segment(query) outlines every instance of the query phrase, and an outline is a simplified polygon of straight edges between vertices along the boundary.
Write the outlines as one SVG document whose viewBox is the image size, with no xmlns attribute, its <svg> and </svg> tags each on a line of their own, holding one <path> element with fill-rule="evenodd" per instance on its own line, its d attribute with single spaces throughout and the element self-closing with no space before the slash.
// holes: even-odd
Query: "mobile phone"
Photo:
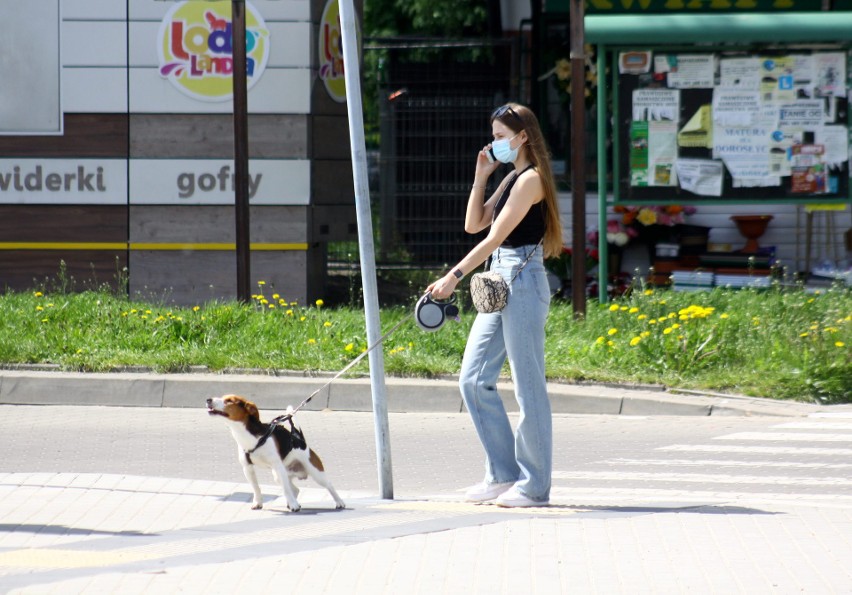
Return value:
<svg viewBox="0 0 852 595">
<path fill-rule="evenodd" d="M 490 163 L 494 163 L 496 159 L 492 148 L 489 148 L 486 152 L 486 156 L 489 162 Z"/>
</svg>

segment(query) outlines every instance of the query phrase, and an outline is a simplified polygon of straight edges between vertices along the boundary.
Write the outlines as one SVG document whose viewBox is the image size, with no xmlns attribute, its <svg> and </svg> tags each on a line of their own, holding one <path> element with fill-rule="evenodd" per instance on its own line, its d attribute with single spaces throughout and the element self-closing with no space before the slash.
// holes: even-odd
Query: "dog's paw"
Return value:
<svg viewBox="0 0 852 595">
<path fill-rule="evenodd" d="M 254 503 L 251 508 L 253 510 L 259 510 L 263 508 L 263 504 L 261 503 Z"/>
<path fill-rule="evenodd" d="M 298 512 L 301 510 L 301 506 L 298 504 L 294 504 L 296 505 L 288 505 L 290 512 Z"/>
<path fill-rule="evenodd" d="M 339 510 L 347 508 L 344 502 L 341 501 L 336 503 L 335 508 Z"/>
</svg>

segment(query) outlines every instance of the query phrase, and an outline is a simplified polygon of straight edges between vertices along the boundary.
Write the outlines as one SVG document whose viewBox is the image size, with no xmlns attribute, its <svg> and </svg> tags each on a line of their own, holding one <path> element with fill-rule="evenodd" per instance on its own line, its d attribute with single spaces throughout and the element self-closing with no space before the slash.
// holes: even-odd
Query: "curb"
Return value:
<svg viewBox="0 0 852 595">
<path fill-rule="evenodd" d="M 259 404 L 263 410 L 285 410 L 288 405 L 296 406 L 329 381 L 324 377 L 197 373 L 160 374 L 143 371 L 107 373 L 78 373 L 57 371 L 0 369 L 0 404 L 25 405 L 70 405 L 185 408 L 202 407 L 208 397 L 237 393 Z M 548 386 L 553 414 L 597 414 L 643 416 L 654 415 L 690 416 L 750 416 L 755 415 L 801 417 L 830 410 L 829 406 L 731 395 L 685 394 L 650 388 L 636 389 L 587 384 L 565 384 L 550 382 Z M 387 410 L 396 413 L 457 413 L 465 411 L 455 379 L 418 379 L 389 377 L 385 379 Z M 304 410 L 372 411 L 372 392 L 369 378 L 339 379 L 319 392 L 304 406 Z M 509 412 L 518 412 L 511 381 L 497 383 L 506 407 Z"/>
</svg>

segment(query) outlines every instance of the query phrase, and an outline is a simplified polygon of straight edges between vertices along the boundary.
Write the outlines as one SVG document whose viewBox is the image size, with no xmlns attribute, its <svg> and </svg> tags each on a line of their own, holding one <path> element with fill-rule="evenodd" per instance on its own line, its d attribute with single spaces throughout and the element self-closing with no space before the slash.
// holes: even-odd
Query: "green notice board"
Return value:
<svg viewBox="0 0 852 595">
<path fill-rule="evenodd" d="M 757 51 L 702 51 L 661 48 L 653 50 L 614 50 L 612 68 L 617 74 L 614 92 L 613 167 L 614 195 L 616 203 L 751 202 L 847 202 L 850 196 L 849 172 L 849 100 L 850 52 L 844 48 Z"/>
</svg>

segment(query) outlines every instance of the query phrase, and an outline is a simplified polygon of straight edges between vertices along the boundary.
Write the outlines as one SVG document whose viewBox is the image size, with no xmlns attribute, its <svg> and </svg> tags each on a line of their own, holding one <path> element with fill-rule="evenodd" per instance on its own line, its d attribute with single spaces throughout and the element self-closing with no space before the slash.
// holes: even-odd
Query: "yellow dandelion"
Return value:
<svg viewBox="0 0 852 595">
<path fill-rule="evenodd" d="M 280 295 L 278 293 L 274 293 L 272 296 L 272 298 L 276 300 L 280 299 Z"/>
<path fill-rule="evenodd" d="M 607 345 L 608 347 L 612 347 L 616 344 L 611 340 L 608 340 L 610 341 L 607 341 Z"/>
<path fill-rule="evenodd" d="M 261 305 L 266 305 L 270 302 L 264 298 L 265 299 L 261 299 L 260 302 Z"/>
<path fill-rule="evenodd" d="M 325 327 L 331 327 L 332 325 L 332 323 L 328 321 L 327 321 L 322 325 Z"/>
<path fill-rule="evenodd" d="M 306 317 L 305 316 L 301 316 L 300 318 L 300 322 L 301 320 L 302 322 L 306 320 Z"/>
<path fill-rule="evenodd" d="M 262 286 L 266 284 L 267 283 L 263 280 L 260 280 L 256 283 L 260 286 Z"/>
<path fill-rule="evenodd" d="M 644 332 L 640 333 L 640 337 L 645 338 L 649 337 L 651 335 L 650 331 L 642 331 Z"/>
<path fill-rule="evenodd" d="M 49 319 L 48 318 L 44 318 L 40 320 L 42 321 L 40 322 L 45 323 L 49 321 Z"/>
<path fill-rule="evenodd" d="M 650 296 L 654 293 L 652 289 L 647 289 L 644 291 L 644 295 L 646 296 Z"/>
<path fill-rule="evenodd" d="M 809 333 L 807 332 L 802 332 L 804 333 L 800 333 L 799 337 L 802 338 L 809 336 Z"/>
<path fill-rule="evenodd" d="M 609 311 L 617 311 L 619 310 L 619 306 L 617 304 L 613 304 L 609 307 Z"/>
<path fill-rule="evenodd" d="M 638 307 L 631 307 L 628 312 L 629 314 L 633 314 L 638 312 L 639 311 Z"/>
<path fill-rule="evenodd" d="M 39 291 L 37 291 L 33 293 L 34 297 L 42 297 L 43 295 L 43 293 Z"/>
<path fill-rule="evenodd" d="M 675 323 L 670 327 L 673 329 L 677 329 L 681 327 L 681 325 L 676 323 Z"/>
<path fill-rule="evenodd" d="M 637 337 L 633 337 L 630 342 L 630 346 L 635 346 L 640 343 L 640 341 L 643 339 L 639 336 L 635 336 Z"/>
<path fill-rule="evenodd" d="M 602 336 L 599 336 L 596 340 L 596 344 L 603 344 L 605 340 L 606 339 Z"/>
<path fill-rule="evenodd" d="M 617 328 L 612 328 L 608 330 L 607 334 L 611 336 L 617 334 L 618 330 Z"/>
<path fill-rule="evenodd" d="M 200 309 L 200 307 L 196 305 L 191 309 L 195 312 L 198 312 Z"/>
<path fill-rule="evenodd" d="M 308 344 L 316 344 L 316 340 L 312 338 L 309 338 L 307 341 Z"/>
<path fill-rule="evenodd" d="M 837 341 L 836 343 L 835 341 L 835 346 L 839 348 L 844 347 L 845 345 L 845 343 L 841 341 Z"/>
<path fill-rule="evenodd" d="M 125 317 L 129 316 L 128 315 L 128 312 L 124 311 L 126 312 L 122 312 L 122 316 Z"/>
<path fill-rule="evenodd" d="M 414 343 L 413 342 L 409 342 L 408 344 L 408 348 L 410 349 L 414 347 Z"/>
<path fill-rule="evenodd" d="M 268 304 L 268 308 L 271 309 L 275 309 L 277 305 L 269 303 L 271 304 Z"/>
<path fill-rule="evenodd" d="M 667 335 L 672 333 L 673 331 L 674 330 L 670 327 L 668 327 L 663 330 L 663 334 Z"/>
<path fill-rule="evenodd" d="M 43 311 L 44 309 L 43 307 L 39 305 L 40 306 L 36 306 L 36 311 Z"/>
<path fill-rule="evenodd" d="M 724 313 L 720 315 L 721 320 L 722 319 L 726 319 L 729 318 L 729 314 L 725 313 Z"/>
<path fill-rule="evenodd" d="M 647 315 L 643 314 L 640 314 L 637 318 L 637 320 L 644 320 L 648 318 Z"/>
<path fill-rule="evenodd" d="M 352 343 L 350 343 L 346 345 L 344 349 L 348 352 L 353 350 L 354 348 L 354 344 Z"/>
<path fill-rule="evenodd" d="M 324 301 L 321 299 L 317 299 L 315 303 L 315 304 L 317 307 L 321 307 L 324 305 Z"/>
<path fill-rule="evenodd" d="M 689 319 L 689 316 L 685 314 L 682 314 L 678 316 L 678 319 L 682 321 L 685 321 Z"/>
<path fill-rule="evenodd" d="M 653 325 L 657 324 L 658 321 L 654 319 L 652 319 L 647 322 L 651 325 Z"/>
<path fill-rule="evenodd" d="M 150 315 L 152 314 L 152 311 L 150 310 L 145 310 L 145 314 Z"/>
<path fill-rule="evenodd" d="M 289 309 L 284 313 L 288 316 L 293 316 L 294 314 L 293 310 L 291 309 Z"/>
<path fill-rule="evenodd" d="M 628 307 L 626 306 L 622 306 L 618 309 L 620 309 L 620 311 L 627 311 L 628 309 Z"/>
</svg>

